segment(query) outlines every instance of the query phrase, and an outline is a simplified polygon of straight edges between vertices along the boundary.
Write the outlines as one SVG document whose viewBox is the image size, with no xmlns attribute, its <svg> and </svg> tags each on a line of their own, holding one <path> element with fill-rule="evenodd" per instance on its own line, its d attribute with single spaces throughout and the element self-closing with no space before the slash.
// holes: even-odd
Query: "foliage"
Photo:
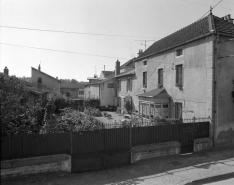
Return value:
<svg viewBox="0 0 234 185">
<path fill-rule="evenodd" d="M 0 73 L 0 107 L 1 105 L 0 114 L 1 130 L 4 131 L 12 120 L 15 120 L 20 113 L 22 113 L 22 107 L 20 101 L 25 98 L 27 94 L 27 90 L 24 87 L 20 80 L 14 76 L 9 76 L 2 73 Z"/>
<path fill-rule="evenodd" d="M 108 118 L 111 119 L 112 117 L 112 115 L 106 112 L 103 112 L 103 116 Z"/>
<path fill-rule="evenodd" d="M 101 117 L 102 115 L 100 110 L 96 108 L 88 107 L 86 107 L 84 111 L 85 114 L 96 117 Z"/>
<path fill-rule="evenodd" d="M 71 79 L 72 84 L 73 83 L 77 83 L 77 80 L 73 79 Z"/>
<path fill-rule="evenodd" d="M 100 100 L 96 99 L 88 99 L 90 100 L 86 100 L 84 101 L 85 107 L 89 107 L 98 108 L 100 105 Z"/>
<path fill-rule="evenodd" d="M 119 114 L 121 114 L 121 108 L 119 107 L 117 107 L 116 113 Z"/>
<path fill-rule="evenodd" d="M 69 108 L 66 108 L 62 110 L 62 114 L 59 116 L 53 115 L 53 119 L 52 120 L 47 126 L 42 128 L 40 133 L 42 134 L 51 133 L 57 133 L 70 132 L 70 131 L 74 132 L 89 131 L 93 131 L 103 129 L 103 127 L 102 123 L 101 123 L 92 117 L 93 116 L 84 115 L 77 111 L 75 111 Z M 54 121 L 56 121 L 56 125 L 55 123 Z"/>
</svg>

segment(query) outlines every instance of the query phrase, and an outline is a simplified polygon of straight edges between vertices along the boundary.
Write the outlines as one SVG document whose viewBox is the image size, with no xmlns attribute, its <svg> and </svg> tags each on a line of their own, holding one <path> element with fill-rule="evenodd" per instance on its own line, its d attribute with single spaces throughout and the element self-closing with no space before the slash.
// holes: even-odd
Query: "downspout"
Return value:
<svg viewBox="0 0 234 185">
<path fill-rule="evenodd" d="M 216 117 L 217 114 L 216 105 L 217 98 L 216 97 L 217 84 L 216 69 L 217 54 L 217 50 L 218 34 L 216 32 L 214 21 L 212 13 L 208 16 L 210 16 L 209 22 L 210 26 L 210 32 L 214 34 L 213 39 L 212 56 L 212 69 L 213 73 L 212 82 L 212 117 L 211 117 L 213 125 L 213 149 L 215 146 L 215 142 L 216 126 L 217 122 Z"/>
<path fill-rule="evenodd" d="M 216 59 L 216 41 L 217 39 L 214 21 L 213 17 L 212 12 L 208 15 L 208 20 L 209 30 L 211 35 L 212 47 L 212 68 L 212 80 L 211 84 L 212 86 L 212 90 L 211 111 L 211 118 L 212 127 L 213 127 L 211 131 L 212 135 L 213 145 L 213 149 L 215 146 L 215 142 L 216 124 L 215 116 L 216 112 L 215 105 L 216 97 L 215 99 L 216 91 L 216 75 L 215 71 L 216 67 L 215 63 Z M 212 132 L 213 129 L 213 134 Z"/>
</svg>

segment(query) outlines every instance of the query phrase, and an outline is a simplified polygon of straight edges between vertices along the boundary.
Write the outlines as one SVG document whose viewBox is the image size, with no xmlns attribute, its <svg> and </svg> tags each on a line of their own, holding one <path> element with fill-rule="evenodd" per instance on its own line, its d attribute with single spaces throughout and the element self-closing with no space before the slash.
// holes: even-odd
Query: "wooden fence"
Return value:
<svg viewBox="0 0 234 185">
<path fill-rule="evenodd" d="M 186 140 L 187 134 L 186 130 L 189 125 L 190 133 L 194 135 L 192 139 L 207 137 L 209 136 L 209 122 L 198 122 L 196 123 L 190 123 L 166 125 L 149 126 L 141 127 L 131 127 L 119 128 L 105 129 L 94 131 L 87 131 L 72 133 L 72 140 L 70 133 L 43 134 L 27 135 L 16 135 L 1 137 L 1 160 L 5 160 L 12 159 L 32 157 L 47 155 L 64 154 L 71 154 L 78 157 L 85 157 L 89 156 L 102 155 L 106 153 L 114 153 L 120 151 L 130 151 L 130 147 L 155 143 L 160 143 L 174 141 L 180 141 L 182 136 Z M 187 138 L 191 140 L 190 134 Z M 181 127 L 185 132 L 181 132 Z M 72 141 L 72 147 L 70 146 Z"/>
<path fill-rule="evenodd" d="M 70 154 L 70 150 L 71 146 L 70 141 L 70 133 L 58 133 L 54 134 L 45 134 L 23 135 L 15 135 L 3 137 L 1 137 L 1 160 L 7 160 L 11 159 L 24 158 L 42 156 L 48 155 L 63 154 Z"/>
</svg>

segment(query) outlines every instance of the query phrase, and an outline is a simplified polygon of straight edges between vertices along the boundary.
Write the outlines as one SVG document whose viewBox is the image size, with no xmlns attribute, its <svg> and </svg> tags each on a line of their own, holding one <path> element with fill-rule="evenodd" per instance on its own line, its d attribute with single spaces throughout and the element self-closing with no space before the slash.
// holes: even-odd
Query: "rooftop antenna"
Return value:
<svg viewBox="0 0 234 185">
<path fill-rule="evenodd" d="M 213 10 L 212 6 L 210 6 L 210 14 L 212 14 L 212 10 Z"/>
<path fill-rule="evenodd" d="M 146 42 L 151 42 L 156 40 L 134 40 L 137 41 L 145 42 L 140 44 L 145 46 L 145 51 L 146 49 L 146 45 L 147 47 Z"/>
</svg>

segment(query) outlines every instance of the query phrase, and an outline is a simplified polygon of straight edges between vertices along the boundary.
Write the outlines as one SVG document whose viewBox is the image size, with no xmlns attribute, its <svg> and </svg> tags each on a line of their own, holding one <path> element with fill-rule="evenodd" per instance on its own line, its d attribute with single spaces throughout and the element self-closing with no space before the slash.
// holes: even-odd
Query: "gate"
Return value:
<svg viewBox="0 0 234 185">
<path fill-rule="evenodd" d="M 181 150 L 181 154 L 192 153 L 193 153 L 194 143 L 194 141 L 195 139 L 209 137 L 209 124 L 211 124 L 207 121 L 203 122 L 199 122 L 185 123 L 180 124 L 179 129 L 180 136 Z"/>
<path fill-rule="evenodd" d="M 193 129 L 194 123 L 182 123 L 184 124 L 180 124 L 180 136 L 181 150 L 181 154 L 192 153 L 193 151 L 194 135 L 194 127 Z"/>
</svg>

